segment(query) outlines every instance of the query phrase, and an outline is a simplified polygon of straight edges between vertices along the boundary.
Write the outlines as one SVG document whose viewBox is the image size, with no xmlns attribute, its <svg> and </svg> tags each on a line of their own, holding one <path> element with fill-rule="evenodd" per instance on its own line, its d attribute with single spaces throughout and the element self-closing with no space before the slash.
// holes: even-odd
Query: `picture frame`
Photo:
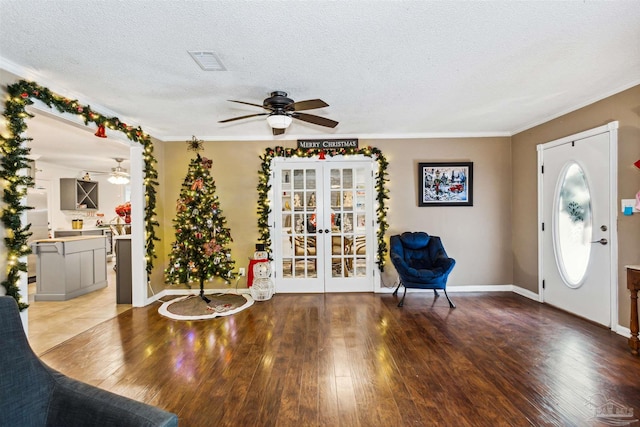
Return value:
<svg viewBox="0 0 640 427">
<path fill-rule="evenodd" d="M 423 162 L 418 164 L 418 203 L 419 207 L 446 206 L 473 206 L 473 162 Z"/>
</svg>

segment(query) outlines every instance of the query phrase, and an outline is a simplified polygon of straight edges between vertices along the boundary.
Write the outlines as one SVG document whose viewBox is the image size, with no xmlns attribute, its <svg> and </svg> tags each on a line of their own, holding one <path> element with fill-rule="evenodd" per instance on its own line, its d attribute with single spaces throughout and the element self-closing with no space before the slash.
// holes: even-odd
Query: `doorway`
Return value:
<svg viewBox="0 0 640 427">
<path fill-rule="evenodd" d="M 540 229 L 539 236 L 540 295 L 542 301 L 605 326 L 614 327 L 617 322 L 617 254 L 616 209 L 617 121 L 607 125 L 538 146 L 539 172 L 538 176 Z"/>
<path fill-rule="evenodd" d="M 336 159 L 328 160 L 283 158 L 273 160 L 273 213 L 273 249 L 276 271 L 274 276 L 277 292 L 288 293 L 357 292 L 370 292 L 374 290 L 375 240 L 374 199 L 373 173 L 375 162 L 369 158 L 357 159 Z"/>
</svg>

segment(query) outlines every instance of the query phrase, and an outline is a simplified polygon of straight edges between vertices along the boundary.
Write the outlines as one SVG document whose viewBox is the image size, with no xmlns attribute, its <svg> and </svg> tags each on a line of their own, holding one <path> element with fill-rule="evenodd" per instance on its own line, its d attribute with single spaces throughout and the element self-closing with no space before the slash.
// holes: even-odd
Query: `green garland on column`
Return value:
<svg viewBox="0 0 640 427">
<path fill-rule="evenodd" d="M 387 212 L 386 200 L 389 198 L 384 184 L 388 181 L 387 174 L 388 162 L 381 150 L 368 146 L 360 149 L 344 148 L 336 150 L 325 151 L 325 155 L 329 156 L 344 155 L 363 155 L 377 159 L 378 169 L 376 176 L 376 212 L 378 225 L 377 236 L 377 264 L 380 271 L 384 271 L 385 259 L 388 249 L 384 237 L 389 226 L 386 218 Z M 268 217 L 271 212 L 268 194 L 271 189 L 269 182 L 271 175 L 271 162 L 276 157 L 313 157 L 319 155 L 322 150 L 318 149 L 305 150 L 293 148 L 285 148 L 278 146 L 274 148 L 267 148 L 264 154 L 259 157 L 262 161 L 259 173 L 258 194 L 258 221 L 259 239 L 268 249 L 271 245 Z"/>
<path fill-rule="evenodd" d="M 31 234 L 29 224 L 23 227 L 21 223 L 21 214 L 30 208 L 21 204 L 29 186 L 33 186 L 33 181 L 30 177 L 18 175 L 20 170 L 28 167 L 27 156 L 31 150 L 23 144 L 30 140 L 21 136 L 27 129 L 26 119 L 34 116 L 26 111 L 27 106 L 33 104 L 33 99 L 40 100 L 51 108 L 55 107 L 59 112 L 81 115 L 85 124 L 94 123 L 98 126 L 98 130 L 103 136 L 105 127 L 122 132 L 132 141 L 140 143 L 144 148 L 144 183 L 146 202 L 145 208 L 146 270 L 149 275 L 153 268 L 153 259 L 157 258 L 155 251 L 155 241 L 159 241 L 154 228 L 159 225 L 155 217 L 157 176 L 156 161 L 153 155 L 153 145 L 148 135 L 139 127 L 135 128 L 121 121 L 116 117 L 107 117 L 92 110 L 90 106 L 81 105 L 78 101 L 60 96 L 33 82 L 21 80 L 7 87 L 8 97 L 5 103 L 4 116 L 7 120 L 8 136 L 0 136 L 2 155 L 0 177 L 3 182 L 3 201 L 5 205 L 0 215 L 5 228 L 5 246 L 7 250 L 7 279 L 0 284 L 6 288 L 6 293 L 16 299 L 21 310 L 27 308 L 28 304 L 22 302 L 19 292 L 19 273 L 27 271 L 26 263 L 18 261 L 20 257 L 28 255 L 31 251 L 26 243 Z"/>
</svg>

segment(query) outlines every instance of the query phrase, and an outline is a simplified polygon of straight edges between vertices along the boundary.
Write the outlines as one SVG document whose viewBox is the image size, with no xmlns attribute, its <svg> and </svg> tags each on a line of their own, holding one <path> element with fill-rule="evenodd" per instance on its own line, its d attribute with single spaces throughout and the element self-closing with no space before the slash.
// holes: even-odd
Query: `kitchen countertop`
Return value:
<svg viewBox="0 0 640 427">
<path fill-rule="evenodd" d="M 110 229 L 110 227 L 109 226 L 91 227 L 83 226 L 83 227 L 79 229 L 67 228 L 58 228 L 53 231 L 77 231 L 96 230 L 101 230 Z"/>
<path fill-rule="evenodd" d="M 98 238 L 102 239 L 106 238 L 103 236 L 99 236 L 95 235 L 97 236 L 81 236 L 61 237 L 57 238 L 45 239 L 36 240 L 31 243 L 49 243 L 66 242 L 83 240 L 92 239 L 98 239 Z"/>
</svg>

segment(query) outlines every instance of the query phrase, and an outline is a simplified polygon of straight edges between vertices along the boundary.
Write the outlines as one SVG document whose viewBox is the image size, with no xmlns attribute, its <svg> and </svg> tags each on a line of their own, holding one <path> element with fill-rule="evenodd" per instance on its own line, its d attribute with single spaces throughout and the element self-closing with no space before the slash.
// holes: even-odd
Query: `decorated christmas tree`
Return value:
<svg viewBox="0 0 640 427">
<path fill-rule="evenodd" d="M 211 175 L 212 161 L 203 157 L 197 152 L 202 150 L 202 142 L 194 138 L 188 142 L 189 150 L 196 151 L 196 157 L 192 159 L 182 186 L 176 208 L 176 216 L 174 220 L 175 238 L 170 255 L 169 267 L 165 270 L 166 282 L 176 284 L 183 283 L 189 285 L 198 280 L 200 287 L 200 295 L 205 302 L 210 302 L 204 295 L 204 282 L 220 276 L 227 284 L 233 277 L 234 260 L 233 262 L 228 245 L 232 240 L 229 229 L 225 226 L 226 220 L 223 215 L 218 198 L 215 193 L 215 181 Z"/>
</svg>

